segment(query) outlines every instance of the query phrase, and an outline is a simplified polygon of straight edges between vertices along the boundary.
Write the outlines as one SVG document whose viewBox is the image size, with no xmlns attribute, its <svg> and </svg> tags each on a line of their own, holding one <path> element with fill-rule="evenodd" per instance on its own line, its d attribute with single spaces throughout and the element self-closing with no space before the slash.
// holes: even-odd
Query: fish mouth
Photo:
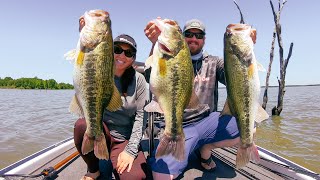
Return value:
<svg viewBox="0 0 320 180">
<path fill-rule="evenodd" d="M 90 10 L 88 13 L 89 16 L 99 18 L 108 18 L 109 17 L 109 13 L 103 10 Z"/>
<path fill-rule="evenodd" d="M 169 55 L 173 55 L 173 51 L 171 50 L 170 49 L 170 48 L 163 43 L 159 41 L 158 42 L 158 46 L 162 53 Z"/>
<path fill-rule="evenodd" d="M 244 32 L 249 34 L 254 44 L 256 43 L 256 38 L 257 32 L 256 34 L 256 29 L 252 28 L 250 25 L 246 24 L 229 24 L 226 29 L 227 36 L 229 36 L 229 37 L 234 34 L 240 33 L 244 33 Z"/>
<path fill-rule="evenodd" d="M 229 33 L 235 33 L 244 31 L 250 29 L 248 28 L 252 27 L 246 24 L 229 24 L 227 27 L 227 28 L 226 32 Z"/>
</svg>

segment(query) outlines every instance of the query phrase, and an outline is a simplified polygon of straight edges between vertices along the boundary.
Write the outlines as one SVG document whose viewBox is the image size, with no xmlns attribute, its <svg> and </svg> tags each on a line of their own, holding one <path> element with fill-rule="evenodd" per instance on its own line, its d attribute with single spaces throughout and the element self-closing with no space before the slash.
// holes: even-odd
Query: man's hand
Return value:
<svg viewBox="0 0 320 180">
<path fill-rule="evenodd" d="M 149 21 L 144 30 L 145 34 L 150 41 L 154 44 L 155 44 L 161 32 L 161 30 L 157 25 L 157 24 L 154 20 L 150 20 L 152 21 Z M 176 21 L 168 19 L 164 19 L 162 20 L 161 17 L 157 17 L 156 21 L 157 20 L 164 21 L 163 22 L 174 26 L 178 26 Z"/>
<path fill-rule="evenodd" d="M 117 162 L 116 169 L 119 174 L 123 174 L 122 173 L 126 168 L 128 173 L 129 171 L 130 173 L 130 169 L 131 170 L 134 159 L 135 158 L 131 156 L 125 151 L 123 151 L 119 154 Z"/>
<path fill-rule="evenodd" d="M 153 21 L 149 21 L 144 30 L 145 34 L 147 37 L 152 43 L 153 44 L 155 44 L 157 40 L 159 35 L 160 35 L 161 31 L 154 21 L 152 20 Z M 161 18 L 159 17 L 156 18 L 159 20 L 161 20 Z"/>
</svg>

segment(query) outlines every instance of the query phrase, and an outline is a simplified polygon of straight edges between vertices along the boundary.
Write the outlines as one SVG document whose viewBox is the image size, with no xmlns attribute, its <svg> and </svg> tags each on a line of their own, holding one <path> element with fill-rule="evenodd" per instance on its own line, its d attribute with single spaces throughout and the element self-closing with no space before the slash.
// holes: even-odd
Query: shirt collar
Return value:
<svg viewBox="0 0 320 180">
<path fill-rule="evenodd" d="M 199 60 L 202 56 L 203 54 L 203 50 L 201 50 L 198 54 L 194 55 L 191 56 L 192 60 L 195 61 Z"/>
</svg>

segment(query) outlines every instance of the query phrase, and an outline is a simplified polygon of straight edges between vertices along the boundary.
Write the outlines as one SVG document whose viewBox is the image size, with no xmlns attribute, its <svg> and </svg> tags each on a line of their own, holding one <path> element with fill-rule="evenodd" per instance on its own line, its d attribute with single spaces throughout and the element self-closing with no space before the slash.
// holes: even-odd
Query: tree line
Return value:
<svg viewBox="0 0 320 180">
<path fill-rule="evenodd" d="M 3 80 L 0 76 L 0 88 L 4 88 L 23 89 L 72 89 L 74 88 L 73 85 L 66 83 L 58 83 L 53 79 L 46 80 L 40 79 L 36 77 L 32 78 L 24 78 L 14 79 L 10 77 L 5 77 Z"/>
</svg>

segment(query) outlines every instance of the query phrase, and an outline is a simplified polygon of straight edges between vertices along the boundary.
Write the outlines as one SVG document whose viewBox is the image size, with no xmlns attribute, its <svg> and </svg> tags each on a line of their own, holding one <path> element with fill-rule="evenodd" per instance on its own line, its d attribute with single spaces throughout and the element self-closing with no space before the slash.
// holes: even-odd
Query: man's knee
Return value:
<svg viewBox="0 0 320 180">
<path fill-rule="evenodd" d="M 165 179 L 167 180 L 171 180 L 177 177 L 178 177 L 178 175 L 174 175 L 168 174 L 160 173 L 153 171 L 152 170 L 152 175 L 154 180 L 161 180 Z"/>
</svg>

